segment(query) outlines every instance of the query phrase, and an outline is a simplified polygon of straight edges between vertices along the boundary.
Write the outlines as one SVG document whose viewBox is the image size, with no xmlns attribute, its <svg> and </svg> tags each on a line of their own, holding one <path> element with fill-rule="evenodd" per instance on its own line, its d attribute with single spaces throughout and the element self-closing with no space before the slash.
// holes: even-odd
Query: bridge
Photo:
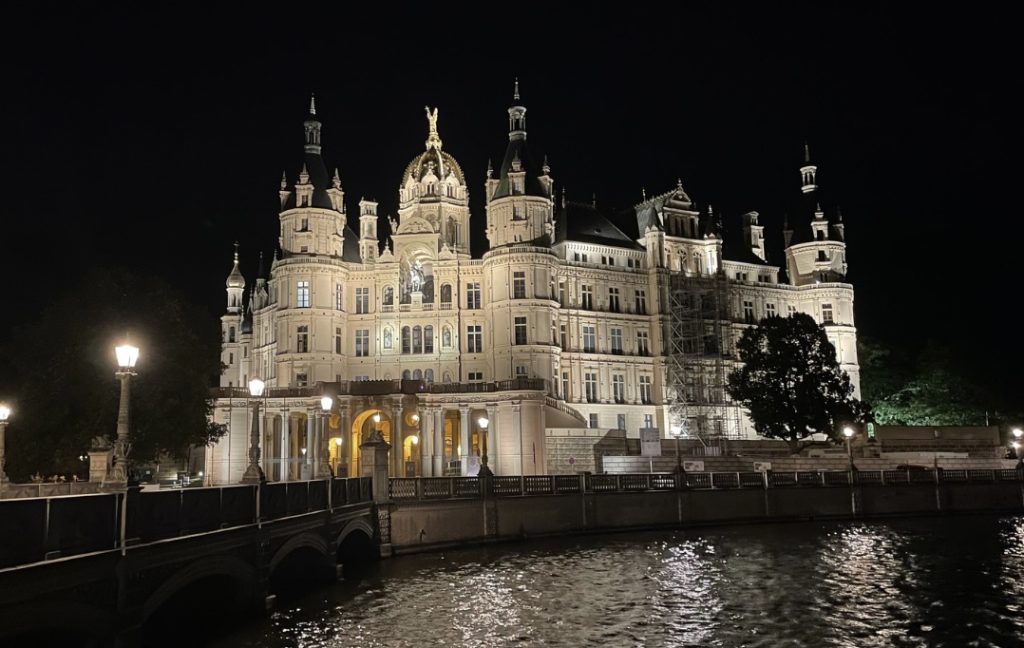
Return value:
<svg viewBox="0 0 1024 648">
<path fill-rule="evenodd" d="M 200 629 L 230 616 L 267 610 L 275 595 L 317 579 L 328 582 L 382 555 L 550 535 L 756 521 L 859 518 L 987 511 L 1024 513 L 1024 470 L 917 470 L 881 471 L 681 473 L 412 478 L 387 478 L 386 444 L 379 444 L 377 461 L 367 467 L 371 477 L 219 487 L 70 496 L 0 501 L 0 639 L 7 645 L 48 645 L 56 641 L 77 645 L 137 646 L 148 636 L 180 636 L 181 621 Z"/>
<path fill-rule="evenodd" d="M 218 487 L 147 491 L 134 488 L 124 492 L 0 501 L 0 637 L 4 645 L 99 645 L 134 646 L 143 642 L 142 629 L 155 633 L 173 631 L 180 639 L 182 622 L 193 625 L 206 609 L 214 621 L 240 613 L 263 610 L 278 592 L 289 589 L 296 580 L 334 580 L 345 570 L 357 567 L 377 557 L 377 523 L 370 477 Z M 178 613 L 188 608 L 188 621 Z"/>
</svg>

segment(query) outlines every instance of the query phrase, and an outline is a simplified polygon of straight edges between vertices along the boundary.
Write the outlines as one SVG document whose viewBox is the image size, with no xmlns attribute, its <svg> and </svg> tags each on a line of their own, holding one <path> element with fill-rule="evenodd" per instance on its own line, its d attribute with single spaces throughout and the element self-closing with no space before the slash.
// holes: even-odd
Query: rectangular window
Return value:
<svg viewBox="0 0 1024 648">
<path fill-rule="evenodd" d="M 308 382 L 308 373 L 297 373 L 295 377 L 296 386 L 301 387 L 307 386 Z"/>
<path fill-rule="evenodd" d="M 583 352 L 592 353 L 596 352 L 596 327 L 592 326 L 585 326 L 583 328 Z"/>
<path fill-rule="evenodd" d="M 610 331 L 611 353 L 614 355 L 623 355 L 622 338 L 622 329 L 618 328 L 611 328 Z"/>
<path fill-rule="evenodd" d="M 560 346 L 563 350 L 568 348 L 567 339 L 567 325 L 563 324 L 559 326 L 559 336 Z"/>
<path fill-rule="evenodd" d="M 589 416 L 589 427 L 593 429 L 597 428 L 599 423 L 598 418 L 598 414 L 592 412 Z"/>
<path fill-rule="evenodd" d="M 526 299 L 526 273 L 517 271 L 513 273 L 513 299 Z"/>
<path fill-rule="evenodd" d="M 626 414 L 617 414 L 617 429 L 622 430 L 626 429 Z"/>
<path fill-rule="evenodd" d="M 616 403 L 625 403 L 625 397 L 624 376 L 616 374 L 612 376 L 613 396 Z"/>
<path fill-rule="evenodd" d="M 528 377 L 528 370 L 526 366 L 520 365 L 515 366 L 515 372 L 516 378 L 524 378 Z"/>
<path fill-rule="evenodd" d="M 654 426 L 653 415 L 649 414 L 644 414 L 644 428 L 653 428 Z"/>
<path fill-rule="evenodd" d="M 483 351 L 482 338 L 482 325 L 469 325 L 467 328 L 467 352 L 472 353 L 479 353 Z"/>
<path fill-rule="evenodd" d="M 832 304 L 826 303 L 822 305 L 822 319 L 823 323 L 834 323 L 833 315 L 833 311 Z"/>
<path fill-rule="evenodd" d="M 340 327 L 336 328 L 335 341 L 335 354 L 341 355 L 342 351 L 342 331 Z"/>
<path fill-rule="evenodd" d="M 297 336 L 296 351 L 299 353 L 304 353 L 308 352 L 308 345 L 309 339 L 308 326 L 299 326 L 297 329 Z"/>
<path fill-rule="evenodd" d="M 581 308 L 587 310 L 593 310 L 593 290 L 592 286 L 586 285 L 581 286 Z"/>
<path fill-rule="evenodd" d="M 335 310 L 342 311 L 342 300 L 343 288 L 341 284 L 336 284 L 335 289 Z"/>
<path fill-rule="evenodd" d="M 648 332 L 644 331 L 637 331 L 637 355 L 645 356 L 649 355 L 649 339 Z"/>
<path fill-rule="evenodd" d="M 479 281 L 474 283 L 468 283 L 466 286 L 467 309 L 475 310 L 481 308 L 481 290 Z"/>
<path fill-rule="evenodd" d="M 570 388 L 569 376 L 569 372 L 562 372 L 561 380 L 562 384 L 562 398 L 565 400 L 569 400 L 570 394 L 569 388 Z"/>
<path fill-rule="evenodd" d="M 615 287 L 609 287 L 609 311 L 614 312 L 620 312 L 620 295 L 619 288 Z"/>
<path fill-rule="evenodd" d="M 787 312 L 788 316 L 791 316 L 795 315 L 797 311 L 795 306 L 793 305 L 787 305 Z"/>
<path fill-rule="evenodd" d="M 363 288 L 356 288 L 356 314 L 362 314 L 369 313 L 369 290 L 368 286 Z"/>
<path fill-rule="evenodd" d="M 299 281 L 297 284 L 297 298 L 296 305 L 300 308 L 306 308 L 310 307 L 310 300 L 309 281 Z"/>
<path fill-rule="evenodd" d="M 234 358 L 233 353 L 229 353 L 229 360 L 228 364 L 231 365 L 235 364 L 234 363 Z"/>
<path fill-rule="evenodd" d="M 483 382 L 483 372 L 468 372 L 467 376 L 468 382 Z"/>
<path fill-rule="evenodd" d="M 754 306 L 752 301 L 748 300 L 743 300 L 743 313 L 744 321 L 749 324 L 753 324 L 755 320 L 754 313 Z"/>
<path fill-rule="evenodd" d="M 646 305 L 646 298 L 644 290 L 635 290 L 635 306 L 637 314 L 646 314 L 647 310 Z"/>
<path fill-rule="evenodd" d="M 514 317 L 514 344 L 519 345 L 523 345 L 527 344 L 527 317 Z"/>
<path fill-rule="evenodd" d="M 640 397 L 643 404 L 652 404 L 652 391 L 651 376 L 640 376 L 639 381 Z"/>
<path fill-rule="evenodd" d="M 585 373 L 585 393 L 587 402 L 597 402 L 598 398 L 597 383 L 597 373 Z"/>
<path fill-rule="evenodd" d="M 353 377 L 353 380 L 358 382 L 359 381 L 368 381 L 370 376 L 366 375 L 358 375 Z"/>
<path fill-rule="evenodd" d="M 776 305 L 773 303 L 766 303 L 765 305 L 766 317 L 775 317 L 777 314 L 776 309 Z"/>
<path fill-rule="evenodd" d="M 559 304 L 563 307 L 567 306 L 567 302 L 566 295 L 567 295 L 566 282 L 564 281 L 559 281 L 558 286 L 558 296 Z"/>
<path fill-rule="evenodd" d="M 357 357 L 364 357 L 369 356 L 369 330 L 357 330 L 355 334 L 355 348 Z"/>
</svg>

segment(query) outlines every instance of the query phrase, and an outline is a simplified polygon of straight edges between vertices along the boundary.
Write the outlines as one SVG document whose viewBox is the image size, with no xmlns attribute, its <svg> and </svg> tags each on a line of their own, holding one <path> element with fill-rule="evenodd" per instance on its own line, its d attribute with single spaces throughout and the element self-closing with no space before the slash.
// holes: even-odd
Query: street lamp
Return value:
<svg viewBox="0 0 1024 648">
<path fill-rule="evenodd" d="M 121 383 L 119 409 L 117 423 L 117 437 L 114 444 L 113 452 L 114 464 L 112 470 L 103 484 L 104 488 L 123 488 L 127 486 L 128 477 L 127 458 L 130 449 L 129 440 L 130 414 L 130 378 L 136 374 L 133 370 L 139 355 L 139 349 L 129 344 L 123 344 L 114 348 L 119 368 L 115 374 Z"/>
<path fill-rule="evenodd" d="M 677 464 L 673 471 L 675 474 L 684 474 L 684 469 L 681 462 L 681 439 L 685 434 L 684 426 L 680 425 L 670 425 L 670 434 L 674 437 L 676 442 L 675 447 Z"/>
<path fill-rule="evenodd" d="M 849 469 L 852 474 L 854 467 L 852 453 L 851 440 L 855 433 L 854 429 L 848 425 L 843 427 L 842 433 L 845 438 L 845 442 L 847 451 Z"/>
<path fill-rule="evenodd" d="M 489 459 L 488 454 L 490 449 L 487 443 L 487 432 L 489 425 L 489 419 L 485 416 L 480 416 L 477 421 L 479 428 L 483 433 L 483 437 L 481 445 L 483 448 L 481 459 L 481 465 L 478 472 L 478 477 L 494 477 L 493 471 L 489 466 Z"/>
<path fill-rule="evenodd" d="M 325 395 L 320 400 L 322 414 L 321 417 L 319 450 L 320 454 L 320 459 L 318 463 L 316 478 L 321 479 L 329 479 L 333 477 L 329 462 L 329 440 L 327 434 L 327 421 L 333 406 L 333 399 L 329 396 Z"/>
<path fill-rule="evenodd" d="M 11 408 L 7 404 L 0 402 L 0 488 L 9 479 L 4 471 L 5 461 L 5 434 L 8 420 L 12 412 Z"/>
<path fill-rule="evenodd" d="M 335 463 L 334 474 L 337 475 L 339 468 L 341 460 L 341 456 L 343 441 L 343 437 L 336 437 L 334 441 L 336 448 L 336 454 Z"/>
<path fill-rule="evenodd" d="M 259 464 L 261 453 L 259 445 L 259 399 L 263 394 L 266 384 L 258 378 L 252 378 L 248 385 L 253 407 L 250 438 L 249 459 L 249 464 L 242 478 L 242 483 L 255 484 L 265 481 L 265 476 Z"/>
</svg>

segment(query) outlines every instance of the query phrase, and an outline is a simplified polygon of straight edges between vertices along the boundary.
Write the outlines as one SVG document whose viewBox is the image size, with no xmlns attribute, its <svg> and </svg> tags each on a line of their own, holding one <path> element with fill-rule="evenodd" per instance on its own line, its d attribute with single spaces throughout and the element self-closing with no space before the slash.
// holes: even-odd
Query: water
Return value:
<svg viewBox="0 0 1024 648">
<path fill-rule="evenodd" d="M 874 522 L 801 523 L 555 539 L 410 556 L 384 562 L 362 581 L 318 590 L 215 644 L 223 648 L 465 646 L 815 646 L 1024 646 L 1024 518 L 969 517 Z"/>
</svg>

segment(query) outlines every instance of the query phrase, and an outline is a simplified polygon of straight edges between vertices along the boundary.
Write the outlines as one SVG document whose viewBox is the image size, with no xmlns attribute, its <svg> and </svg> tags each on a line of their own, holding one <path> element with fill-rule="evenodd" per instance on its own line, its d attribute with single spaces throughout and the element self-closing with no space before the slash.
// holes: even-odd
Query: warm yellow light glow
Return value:
<svg viewBox="0 0 1024 648">
<path fill-rule="evenodd" d="M 420 417 L 418 413 L 414 413 L 410 417 L 413 423 L 417 423 L 420 421 Z"/>
<path fill-rule="evenodd" d="M 335 439 L 334 437 L 334 442 L 337 447 L 340 447 L 343 443 L 343 438 L 341 437 L 336 437 Z"/>
<path fill-rule="evenodd" d="M 134 367 L 137 361 L 139 353 L 139 348 L 126 344 L 116 346 L 115 351 L 119 367 L 123 369 L 130 369 Z"/>
<path fill-rule="evenodd" d="M 486 417 L 482 416 L 477 420 L 479 427 L 486 430 L 487 429 L 489 424 L 489 419 Z"/>
<path fill-rule="evenodd" d="M 10 407 L 4 403 L 0 403 L 0 422 L 6 422 L 10 416 L 12 411 Z"/>
<path fill-rule="evenodd" d="M 259 397 L 264 393 L 265 382 L 258 378 L 254 378 L 249 381 L 249 391 L 252 397 Z"/>
<path fill-rule="evenodd" d="M 333 399 L 329 396 L 323 396 L 321 399 L 321 406 L 322 410 L 326 412 L 331 410 L 333 403 Z"/>
<path fill-rule="evenodd" d="M 1017 439 L 1020 439 L 1024 434 L 1024 430 L 1018 427 L 1019 428 L 1014 428 L 1012 431 L 1013 436 Z"/>
<path fill-rule="evenodd" d="M 372 418 L 373 418 L 374 423 L 380 423 L 381 421 L 381 417 L 379 412 L 374 414 Z"/>
<path fill-rule="evenodd" d="M 302 455 L 305 456 L 307 452 L 307 448 L 304 447 L 300 449 Z"/>
<path fill-rule="evenodd" d="M 409 438 L 411 443 L 414 445 L 418 445 L 418 436 L 416 435 L 411 435 Z"/>
<path fill-rule="evenodd" d="M 842 431 L 843 435 L 848 439 L 853 437 L 855 433 L 854 429 L 849 426 L 845 426 Z"/>
</svg>

